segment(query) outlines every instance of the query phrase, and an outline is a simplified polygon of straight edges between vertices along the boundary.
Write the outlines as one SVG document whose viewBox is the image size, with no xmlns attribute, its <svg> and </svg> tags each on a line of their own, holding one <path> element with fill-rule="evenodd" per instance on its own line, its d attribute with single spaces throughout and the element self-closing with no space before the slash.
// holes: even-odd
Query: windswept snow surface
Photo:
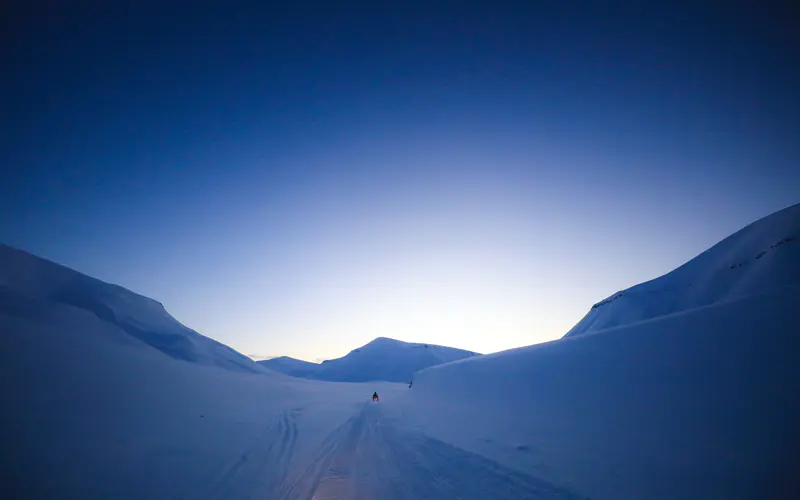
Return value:
<svg viewBox="0 0 800 500">
<path fill-rule="evenodd" d="M 777 212 L 751 224 L 715 245 L 680 267 L 663 276 L 616 293 L 594 305 L 584 318 L 567 333 L 568 337 L 628 324 L 756 293 L 773 290 L 790 285 L 800 285 L 800 203 Z"/>
<path fill-rule="evenodd" d="M 352 351 L 343 357 L 324 361 L 320 364 L 311 363 L 287 357 L 277 358 L 258 362 L 263 366 L 291 376 L 330 381 L 353 382 L 383 381 L 402 382 L 409 382 L 416 371 L 440 364 L 479 355 L 470 351 L 431 344 L 405 342 L 383 337 L 379 337 L 365 345 Z"/>
</svg>

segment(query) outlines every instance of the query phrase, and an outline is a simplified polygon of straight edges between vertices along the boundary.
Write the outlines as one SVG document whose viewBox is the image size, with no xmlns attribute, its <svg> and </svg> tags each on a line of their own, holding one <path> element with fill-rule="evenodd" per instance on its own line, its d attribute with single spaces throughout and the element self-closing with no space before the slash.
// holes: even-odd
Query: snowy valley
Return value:
<svg viewBox="0 0 800 500">
<path fill-rule="evenodd" d="M 379 338 L 344 357 L 317 365 L 283 357 L 258 363 L 178 323 L 158 302 L 7 246 L 0 246 L 0 369 L 5 382 L 0 403 L 2 426 L 2 498 L 295 499 L 628 499 L 791 498 L 800 495 L 799 462 L 800 382 L 800 204 L 755 222 L 666 275 L 615 294 L 598 304 L 561 340 L 487 355 Z M 382 395 L 379 404 L 369 400 L 373 390 Z"/>
</svg>

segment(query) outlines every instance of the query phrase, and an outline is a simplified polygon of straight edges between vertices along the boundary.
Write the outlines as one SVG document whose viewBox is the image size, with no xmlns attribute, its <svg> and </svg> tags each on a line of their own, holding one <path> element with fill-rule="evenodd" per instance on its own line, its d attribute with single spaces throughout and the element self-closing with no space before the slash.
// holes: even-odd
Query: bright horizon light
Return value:
<svg viewBox="0 0 800 500">
<path fill-rule="evenodd" d="M 639 6 L 634 13 L 622 5 L 578 9 L 557 3 L 397 6 L 379 2 L 349 10 L 337 4 L 315 9 L 265 2 L 241 11 L 224 4 L 185 9 L 134 12 L 113 2 L 102 10 L 54 3 L 45 12 L 20 4 L 21 21 L 8 24 L 13 45 L 1 84 L 10 104 L 0 187 L 0 241 L 158 300 L 182 323 L 243 353 L 314 360 L 336 358 L 379 336 L 444 345 L 485 353 L 561 338 L 595 303 L 620 290 L 670 271 L 743 226 L 799 200 L 797 73 L 791 65 L 791 24 L 767 22 L 768 9 Z M 753 20 L 743 32 L 740 18 Z"/>
</svg>

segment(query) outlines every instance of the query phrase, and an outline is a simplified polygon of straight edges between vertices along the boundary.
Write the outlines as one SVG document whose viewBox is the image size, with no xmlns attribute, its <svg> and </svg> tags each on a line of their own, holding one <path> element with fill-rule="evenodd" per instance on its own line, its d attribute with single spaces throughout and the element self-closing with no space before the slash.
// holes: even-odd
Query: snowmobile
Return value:
<svg viewBox="0 0 800 500">
<path fill-rule="evenodd" d="M 379 398 L 377 392 L 374 392 L 373 396 L 372 397 L 373 402 L 378 402 L 379 400 Z"/>
</svg>

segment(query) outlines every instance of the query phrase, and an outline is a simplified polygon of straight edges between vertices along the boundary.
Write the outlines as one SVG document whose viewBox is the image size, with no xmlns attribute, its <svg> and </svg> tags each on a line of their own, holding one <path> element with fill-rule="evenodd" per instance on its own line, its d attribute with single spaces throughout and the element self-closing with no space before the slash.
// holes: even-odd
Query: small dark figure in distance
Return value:
<svg viewBox="0 0 800 500">
<path fill-rule="evenodd" d="M 374 392 L 373 395 L 372 399 L 374 402 L 378 402 L 379 400 L 379 398 L 377 392 Z"/>
<path fill-rule="evenodd" d="M 413 381 L 410 381 L 409 384 L 409 388 L 411 388 L 413 384 Z"/>
</svg>

